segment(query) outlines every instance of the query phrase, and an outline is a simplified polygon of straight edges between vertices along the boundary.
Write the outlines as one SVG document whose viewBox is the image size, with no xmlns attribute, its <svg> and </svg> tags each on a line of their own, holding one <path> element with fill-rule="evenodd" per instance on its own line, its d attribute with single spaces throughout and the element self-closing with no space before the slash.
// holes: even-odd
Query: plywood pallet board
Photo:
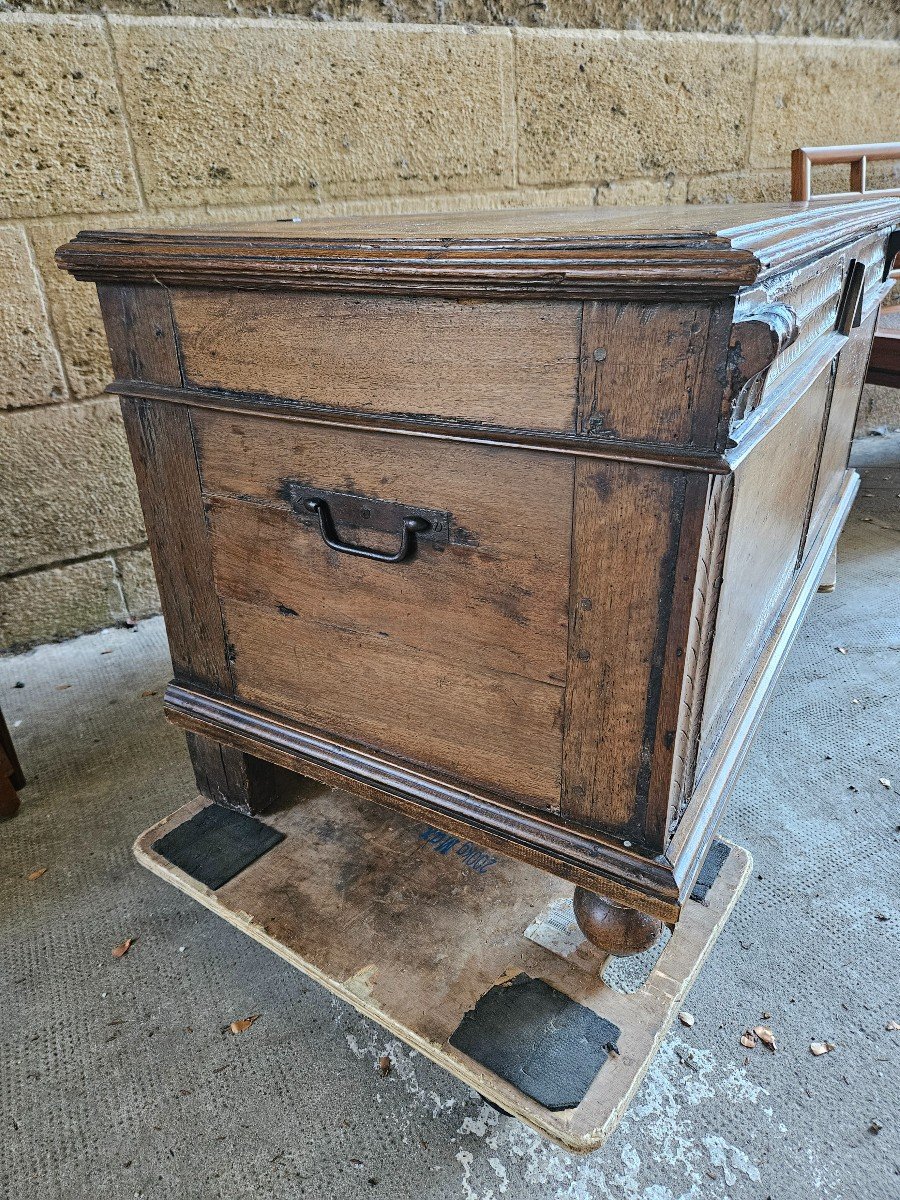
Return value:
<svg viewBox="0 0 900 1200">
<path fill-rule="evenodd" d="M 215 891 L 173 864 L 156 848 L 160 839 L 204 811 L 209 802 L 197 798 L 140 836 L 134 850 L 142 864 L 239 928 L 506 1111 L 568 1149 L 585 1152 L 601 1146 L 623 1114 L 746 881 L 751 862 L 747 852 L 733 845 L 703 904 L 692 900 L 641 988 L 629 995 L 602 981 L 604 962 L 567 920 L 573 887 L 546 873 L 347 794 L 303 780 L 299 793 L 262 819 L 285 838 Z M 538 979 L 619 1028 L 617 1043 L 576 1107 L 554 1112 L 449 1043 L 465 1015 L 491 989 L 523 975 Z"/>
</svg>

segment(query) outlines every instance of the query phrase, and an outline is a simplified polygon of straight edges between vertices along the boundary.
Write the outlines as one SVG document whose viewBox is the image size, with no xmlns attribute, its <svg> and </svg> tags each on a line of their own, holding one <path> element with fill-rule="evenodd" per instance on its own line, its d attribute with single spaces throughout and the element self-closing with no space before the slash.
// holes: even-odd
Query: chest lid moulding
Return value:
<svg viewBox="0 0 900 1200">
<path fill-rule="evenodd" d="M 848 204 L 497 212 L 81 234 L 57 253 L 60 266 L 98 285 L 138 474 L 176 668 L 166 707 L 175 721 L 263 758 L 344 783 L 672 920 L 690 889 L 772 677 L 759 664 L 780 658 L 789 640 L 785 614 L 801 612 L 849 504 L 849 478 L 840 466 L 816 489 L 820 456 L 840 462 L 826 436 L 837 356 L 881 295 L 885 250 L 900 204 L 881 200 Z M 712 715 L 705 699 L 729 538 L 754 545 L 751 490 L 766 512 L 779 501 L 765 481 L 777 473 L 800 480 L 790 498 L 800 527 L 783 530 L 783 558 L 754 592 L 744 631 L 728 630 L 734 670 L 716 665 Z M 404 520 L 424 532 L 405 561 L 389 564 L 343 554 L 351 543 L 392 555 Z M 837 311 L 861 269 L 863 299 L 840 330 Z M 799 403 L 796 424 L 812 450 L 775 435 Z M 325 496 L 336 518 L 329 529 L 307 502 Z M 741 531 L 729 521 L 740 494 Z M 353 699 L 366 679 L 366 703 Z"/>
</svg>

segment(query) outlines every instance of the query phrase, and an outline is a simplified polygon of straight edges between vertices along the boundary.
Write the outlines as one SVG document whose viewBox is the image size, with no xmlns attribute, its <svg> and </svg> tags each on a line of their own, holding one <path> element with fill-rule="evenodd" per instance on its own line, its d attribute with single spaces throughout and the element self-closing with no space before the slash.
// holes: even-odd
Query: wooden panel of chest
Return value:
<svg viewBox="0 0 900 1200">
<path fill-rule="evenodd" d="M 834 545 L 856 487 L 846 459 L 882 285 L 884 245 L 899 206 L 883 202 L 820 213 L 765 216 L 677 251 L 672 230 L 645 245 L 626 270 L 625 233 L 595 251 L 579 243 L 555 274 L 532 260 L 551 251 L 549 235 L 520 234 L 519 258 L 493 240 L 489 272 L 471 248 L 453 258 L 445 232 L 436 248 L 420 231 L 401 255 L 391 239 L 379 244 L 392 263 L 381 283 L 368 279 L 375 244 L 320 237 L 312 259 L 275 241 L 264 282 L 257 237 L 245 262 L 240 237 L 219 246 L 213 267 L 195 254 L 207 233 L 183 235 L 195 258 L 179 260 L 175 241 L 136 253 L 96 234 L 91 267 L 80 266 L 78 240 L 60 253 L 64 264 L 97 279 L 173 652 L 175 678 L 166 696 L 169 716 L 192 732 L 199 781 L 215 798 L 253 808 L 272 781 L 251 764 L 260 759 L 352 789 L 552 871 L 592 891 L 672 922 L 691 887 L 779 666 Z M 835 327 L 856 278 L 866 285 L 843 330 Z M 141 275 L 154 250 L 154 282 Z"/>
</svg>

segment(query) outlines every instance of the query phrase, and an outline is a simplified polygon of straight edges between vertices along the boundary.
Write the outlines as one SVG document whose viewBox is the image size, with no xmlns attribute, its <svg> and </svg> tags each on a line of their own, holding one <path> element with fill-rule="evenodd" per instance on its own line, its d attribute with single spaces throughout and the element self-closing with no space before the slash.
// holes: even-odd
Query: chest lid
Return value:
<svg viewBox="0 0 900 1200">
<path fill-rule="evenodd" d="M 266 223 L 187 227 L 181 229 L 83 232 L 57 252 L 58 265 L 77 277 L 102 283 L 154 282 L 175 286 L 316 290 L 414 295 L 576 298 L 731 295 L 769 275 L 803 264 L 864 234 L 900 224 L 900 199 L 885 198 L 868 201 L 642 208 L 591 208 L 560 210 L 512 210 L 382 217 L 323 219 L 290 218 Z"/>
</svg>

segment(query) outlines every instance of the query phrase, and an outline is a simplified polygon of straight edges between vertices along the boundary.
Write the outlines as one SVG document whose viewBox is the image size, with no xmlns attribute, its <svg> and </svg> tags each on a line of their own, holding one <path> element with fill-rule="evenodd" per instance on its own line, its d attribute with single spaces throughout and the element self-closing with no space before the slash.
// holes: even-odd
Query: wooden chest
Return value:
<svg viewBox="0 0 900 1200">
<path fill-rule="evenodd" d="M 164 701 L 169 717 L 187 730 L 200 790 L 223 803 L 258 812 L 272 799 L 274 763 L 420 816 L 439 828 L 536 864 L 579 885 L 581 922 L 590 936 L 592 896 L 671 924 L 688 896 L 782 660 L 830 559 L 858 483 L 847 456 L 900 201 L 712 208 L 481 213 L 80 235 L 57 255 L 62 267 L 98 286 L 171 644 L 175 676 Z M 626 921 L 613 931 L 625 950 L 644 945 L 644 933 Z"/>
</svg>

